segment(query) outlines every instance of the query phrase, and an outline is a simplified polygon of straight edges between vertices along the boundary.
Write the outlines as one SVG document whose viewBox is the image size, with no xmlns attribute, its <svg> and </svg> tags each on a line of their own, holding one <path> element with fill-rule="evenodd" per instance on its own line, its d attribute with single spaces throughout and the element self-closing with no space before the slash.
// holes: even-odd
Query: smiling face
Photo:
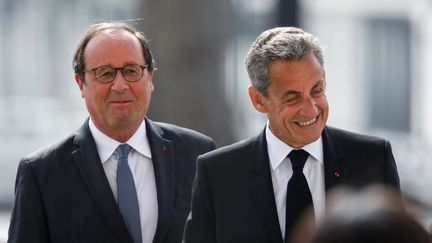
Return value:
<svg viewBox="0 0 432 243">
<path fill-rule="evenodd" d="M 101 83 L 96 80 L 95 73 L 91 71 L 85 71 L 85 83 L 78 75 L 74 76 L 81 90 L 81 95 L 85 100 L 86 105 L 92 119 L 97 128 L 112 138 L 124 143 L 138 128 L 142 122 L 147 112 L 149 105 L 152 91 L 154 90 L 151 80 L 153 76 L 153 70 L 144 69 L 141 79 L 135 82 L 127 82 L 124 78 L 120 71 L 118 71 L 114 80 L 110 83 Z M 108 29 L 98 34 L 89 41 L 85 49 L 84 58 L 87 70 L 98 67 L 105 66 L 116 68 L 121 68 L 132 64 L 139 65 L 146 65 L 140 43 L 134 35 L 125 30 L 112 30 Z"/>
<path fill-rule="evenodd" d="M 266 98 L 253 87 L 249 87 L 249 95 L 256 109 L 261 112 L 266 113 L 268 117 L 270 128 L 274 135 L 287 144 L 295 148 L 300 148 L 315 141 L 320 137 L 326 123 L 329 111 L 327 100 L 325 94 L 326 83 L 325 78 L 325 72 L 313 54 L 310 54 L 302 59 L 295 61 L 291 61 L 277 60 L 270 63 L 269 68 L 269 79 L 272 81 L 267 90 L 268 94 Z"/>
</svg>

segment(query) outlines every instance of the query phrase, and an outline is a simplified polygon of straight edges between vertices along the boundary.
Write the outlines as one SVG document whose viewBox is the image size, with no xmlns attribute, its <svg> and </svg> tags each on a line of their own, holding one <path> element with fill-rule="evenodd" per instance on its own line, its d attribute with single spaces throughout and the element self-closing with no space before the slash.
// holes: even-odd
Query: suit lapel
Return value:
<svg viewBox="0 0 432 243">
<path fill-rule="evenodd" d="M 333 129 L 329 127 L 325 127 L 323 134 L 323 143 L 324 159 L 325 181 L 325 190 L 327 191 L 338 185 L 346 183 L 349 175 L 344 162 L 344 155 L 341 148 L 338 140 L 334 133 Z"/>
<path fill-rule="evenodd" d="M 269 232 L 273 242 L 282 242 L 282 235 L 279 224 L 271 177 L 270 170 L 270 164 L 267 151 L 267 147 L 264 130 L 257 136 L 253 142 L 252 151 L 249 153 L 251 157 L 250 159 L 251 163 L 249 168 L 250 172 L 250 183 L 253 197 L 258 208 L 258 211 L 263 219 L 266 227 Z"/>
<path fill-rule="evenodd" d="M 104 217 L 114 231 L 122 241 L 128 242 L 132 242 L 132 240 L 120 213 L 107 179 L 101 162 L 97 150 L 93 137 L 88 126 L 88 119 L 85 124 L 80 129 L 74 139 L 74 143 L 78 148 L 72 152 L 72 156 L 77 167 L 90 193 Z"/>
<path fill-rule="evenodd" d="M 153 242 L 160 242 L 164 239 L 170 225 L 171 220 L 174 213 L 174 193 L 175 188 L 174 167 L 174 156 L 173 145 L 171 141 L 163 138 L 163 131 L 159 126 L 150 120 L 146 118 L 146 129 L 151 151 L 154 168 L 157 191 L 158 207 L 158 219 L 157 228 Z"/>
<path fill-rule="evenodd" d="M 274 195 L 270 170 L 270 163 L 268 157 L 265 130 L 257 136 L 253 142 L 250 161 L 250 172 L 251 178 L 250 182 L 252 193 L 260 214 L 264 221 L 274 243 L 283 241 L 278 218 Z M 340 184 L 344 184 L 347 180 L 349 175 L 343 160 L 344 156 L 338 140 L 333 132 L 332 128 L 326 127 L 323 132 L 324 169 L 325 171 L 325 187 L 326 191 Z"/>
</svg>

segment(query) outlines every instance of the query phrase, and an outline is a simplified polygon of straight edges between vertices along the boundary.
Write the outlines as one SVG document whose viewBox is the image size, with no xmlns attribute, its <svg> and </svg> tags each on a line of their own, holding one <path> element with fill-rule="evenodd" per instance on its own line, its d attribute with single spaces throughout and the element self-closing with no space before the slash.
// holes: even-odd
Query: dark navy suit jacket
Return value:
<svg viewBox="0 0 432 243">
<path fill-rule="evenodd" d="M 15 188 L 15 199 L 9 231 L 9 242 L 44 243 L 53 242 L 102 243 L 133 242 L 122 218 L 107 179 L 92 136 L 87 121 L 78 131 L 62 141 L 32 153 L 21 160 L 18 169 Z M 194 131 L 166 124 L 153 122 L 146 118 L 146 129 L 152 155 L 157 189 L 158 211 L 157 228 L 153 243 L 180 243 L 186 218 L 190 210 L 191 187 L 194 175 L 197 156 L 214 149 L 215 145 L 212 139 Z"/>
<path fill-rule="evenodd" d="M 213 151 L 198 157 L 196 176 L 192 192 L 192 210 L 185 227 L 184 243 L 283 243 L 276 207 L 271 177 L 265 132 L 263 131 L 257 136 Z M 362 187 L 373 184 L 385 184 L 399 189 L 399 179 L 395 162 L 389 142 L 379 138 L 357 134 L 325 126 L 322 136 L 323 142 L 325 185 L 326 191 L 338 185 L 345 185 L 355 187 Z"/>
</svg>

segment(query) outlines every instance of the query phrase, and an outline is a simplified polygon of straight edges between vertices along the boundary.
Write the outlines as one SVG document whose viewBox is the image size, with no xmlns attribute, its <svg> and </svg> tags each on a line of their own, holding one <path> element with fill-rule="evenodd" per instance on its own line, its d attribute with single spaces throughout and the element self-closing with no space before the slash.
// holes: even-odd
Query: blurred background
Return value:
<svg viewBox="0 0 432 243">
<path fill-rule="evenodd" d="M 276 26 L 299 26 L 319 37 L 325 49 L 325 64 L 327 72 L 327 94 L 331 110 L 328 124 L 353 131 L 384 137 L 390 140 L 399 170 L 403 192 L 424 206 L 417 217 L 429 229 L 432 221 L 432 167 L 430 154 L 432 150 L 432 100 L 428 94 L 432 87 L 430 80 L 432 69 L 432 0 L 343 0 L 147 0 L 0 0 L 0 144 L 0 240 L 6 238 L 13 198 L 13 192 L 17 165 L 22 156 L 42 146 L 63 138 L 81 126 L 88 115 L 74 80 L 71 62 L 72 54 L 80 36 L 90 24 L 103 21 L 127 20 L 147 35 L 158 67 L 154 80 L 155 87 L 149 117 L 154 120 L 172 123 L 200 131 L 214 138 L 219 147 L 256 134 L 263 129 L 267 118 L 253 110 L 246 92 L 249 81 L 244 64 L 246 53 L 254 39 L 264 30 Z"/>
</svg>

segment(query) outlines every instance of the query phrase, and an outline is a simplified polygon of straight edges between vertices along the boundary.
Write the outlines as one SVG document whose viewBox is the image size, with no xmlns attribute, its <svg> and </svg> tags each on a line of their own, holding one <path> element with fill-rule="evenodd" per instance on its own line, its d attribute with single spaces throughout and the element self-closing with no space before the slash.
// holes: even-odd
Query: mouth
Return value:
<svg viewBox="0 0 432 243">
<path fill-rule="evenodd" d="M 315 123 L 317 121 L 317 117 L 314 117 L 313 119 L 306 121 L 301 121 L 295 122 L 298 126 L 302 127 L 306 127 L 311 125 Z"/>
<path fill-rule="evenodd" d="M 115 101 L 111 101 L 111 103 L 116 104 L 124 104 L 132 102 L 129 100 L 113 100 Z"/>
</svg>

